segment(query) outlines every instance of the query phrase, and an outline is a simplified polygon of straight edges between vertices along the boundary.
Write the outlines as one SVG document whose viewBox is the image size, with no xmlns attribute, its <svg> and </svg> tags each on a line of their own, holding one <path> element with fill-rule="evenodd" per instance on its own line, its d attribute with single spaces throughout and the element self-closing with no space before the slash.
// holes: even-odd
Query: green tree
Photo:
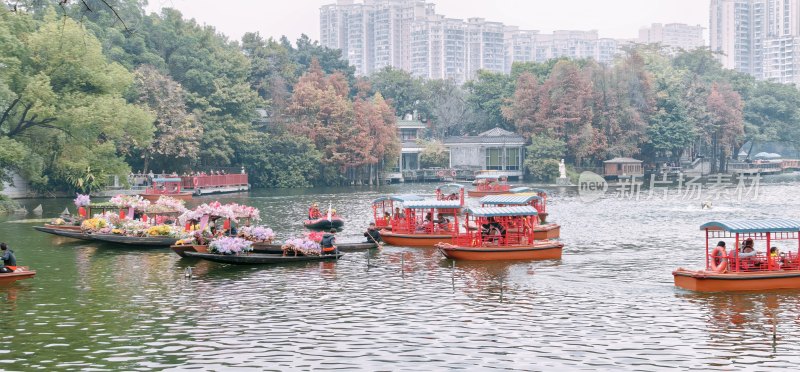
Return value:
<svg viewBox="0 0 800 372">
<path fill-rule="evenodd" d="M 401 117 L 422 108 L 421 104 L 424 99 L 422 79 L 412 77 L 409 72 L 389 66 L 372 74 L 369 78 L 369 82 L 372 88 L 372 93 L 380 93 L 395 110 L 396 116 Z"/>
<path fill-rule="evenodd" d="M 505 74 L 486 71 L 479 71 L 477 78 L 466 83 L 465 87 L 468 93 L 467 101 L 471 109 L 484 114 L 483 120 L 475 123 L 466 128 L 467 132 L 475 134 L 487 130 L 498 127 L 508 130 L 513 130 L 513 126 L 502 114 L 502 108 L 512 96 L 514 92 L 514 82 L 513 78 Z"/>
</svg>

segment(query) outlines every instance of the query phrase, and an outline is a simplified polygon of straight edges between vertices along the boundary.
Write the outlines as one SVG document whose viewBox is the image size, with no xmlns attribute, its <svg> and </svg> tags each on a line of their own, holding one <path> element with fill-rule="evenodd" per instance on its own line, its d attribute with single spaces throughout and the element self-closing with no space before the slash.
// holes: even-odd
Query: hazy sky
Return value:
<svg viewBox="0 0 800 372">
<path fill-rule="evenodd" d="M 640 27 L 655 23 L 684 23 L 708 27 L 709 11 L 709 0 L 434 0 L 437 13 L 452 18 L 480 17 L 525 29 L 539 30 L 546 33 L 555 30 L 598 30 L 600 37 L 621 38 L 636 38 Z M 237 41 L 245 32 L 258 31 L 265 37 L 286 35 L 293 41 L 304 32 L 315 40 L 319 40 L 319 9 L 322 5 L 335 3 L 335 0 L 149 0 L 148 11 L 158 11 L 163 7 L 178 8 L 186 18 L 194 18 L 201 24 L 208 24 Z"/>
</svg>

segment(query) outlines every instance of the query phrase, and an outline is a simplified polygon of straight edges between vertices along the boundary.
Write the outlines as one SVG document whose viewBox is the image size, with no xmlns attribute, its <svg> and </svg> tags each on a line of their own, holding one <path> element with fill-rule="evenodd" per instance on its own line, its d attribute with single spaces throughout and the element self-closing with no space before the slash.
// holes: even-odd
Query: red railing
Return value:
<svg viewBox="0 0 800 372">
<path fill-rule="evenodd" d="M 244 186 L 248 185 L 248 174 L 227 174 L 225 175 L 212 175 L 190 176 L 185 176 L 181 177 L 182 183 L 182 187 L 185 189 L 204 188 L 213 187 L 238 186 Z"/>
<path fill-rule="evenodd" d="M 761 253 L 748 257 L 737 258 L 734 252 L 728 252 L 728 265 L 727 270 L 733 272 L 773 271 L 778 270 L 800 270 L 800 259 L 796 253 L 784 253 L 776 257 L 769 257 L 765 254 Z"/>
</svg>

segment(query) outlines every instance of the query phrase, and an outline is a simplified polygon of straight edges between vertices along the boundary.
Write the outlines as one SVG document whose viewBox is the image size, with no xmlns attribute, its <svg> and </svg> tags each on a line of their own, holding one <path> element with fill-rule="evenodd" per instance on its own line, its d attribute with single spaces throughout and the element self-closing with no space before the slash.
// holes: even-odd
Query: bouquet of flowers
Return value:
<svg viewBox="0 0 800 372">
<path fill-rule="evenodd" d="M 147 207 L 146 212 L 149 213 L 161 213 L 176 212 L 183 213 L 187 210 L 185 206 L 185 201 L 177 199 L 164 195 L 163 195 L 154 203 Z"/>
<path fill-rule="evenodd" d="M 209 244 L 210 251 L 213 253 L 222 254 L 238 254 L 242 252 L 247 252 L 252 250 L 252 242 L 238 237 L 223 237 L 212 240 Z"/>
<path fill-rule="evenodd" d="M 245 205 L 235 204 L 237 203 L 232 203 L 227 205 L 232 211 L 236 218 L 246 218 L 255 221 L 260 221 L 260 212 L 257 208 Z"/>
<path fill-rule="evenodd" d="M 90 196 L 88 195 L 80 194 L 75 194 L 78 196 L 74 199 L 74 203 L 77 208 L 89 206 L 91 203 Z"/>
<path fill-rule="evenodd" d="M 108 202 L 113 205 L 120 208 L 130 208 L 132 207 L 136 210 L 145 211 L 150 204 L 150 202 L 138 195 L 121 195 L 121 194 L 111 198 Z"/>
<path fill-rule="evenodd" d="M 272 229 L 264 226 L 246 226 L 239 229 L 239 235 L 243 238 L 255 242 L 271 243 L 275 236 L 275 234 Z"/>
<path fill-rule="evenodd" d="M 168 236 L 172 234 L 172 230 L 170 226 L 168 225 L 159 225 L 155 226 L 152 226 L 147 229 L 146 232 L 148 236 Z"/>
<path fill-rule="evenodd" d="M 205 230 L 201 231 L 197 230 L 191 232 L 187 234 L 183 234 L 182 238 L 176 241 L 176 245 L 207 245 L 212 236 L 209 230 Z"/>
<path fill-rule="evenodd" d="M 84 220 L 81 224 L 81 230 L 86 231 L 97 232 L 101 232 L 102 229 L 109 228 L 110 232 L 110 227 L 108 221 L 101 217 L 96 217 Z"/>
<path fill-rule="evenodd" d="M 138 220 L 129 220 L 120 220 L 118 224 L 115 224 L 122 232 L 123 235 L 132 236 L 148 236 L 148 229 L 151 227 L 149 223 Z"/>
<path fill-rule="evenodd" d="M 285 255 L 291 252 L 295 255 L 316 256 L 320 256 L 322 252 L 320 244 L 311 240 L 307 238 L 293 238 L 285 241 L 285 244 L 281 247 Z"/>
</svg>

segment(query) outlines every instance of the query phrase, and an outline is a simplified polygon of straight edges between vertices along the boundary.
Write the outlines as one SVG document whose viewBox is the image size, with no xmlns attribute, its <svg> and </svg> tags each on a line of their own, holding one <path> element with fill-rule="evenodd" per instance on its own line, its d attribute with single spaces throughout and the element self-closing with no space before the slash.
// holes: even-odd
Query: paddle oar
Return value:
<svg viewBox="0 0 800 372">
<path fill-rule="evenodd" d="M 381 247 L 384 245 L 385 245 L 385 243 L 381 241 L 381 242 L 376 241 L 368 231 L 366 234 L 369 239 L 373 241 L 372 242 Z"/>
</svg>

